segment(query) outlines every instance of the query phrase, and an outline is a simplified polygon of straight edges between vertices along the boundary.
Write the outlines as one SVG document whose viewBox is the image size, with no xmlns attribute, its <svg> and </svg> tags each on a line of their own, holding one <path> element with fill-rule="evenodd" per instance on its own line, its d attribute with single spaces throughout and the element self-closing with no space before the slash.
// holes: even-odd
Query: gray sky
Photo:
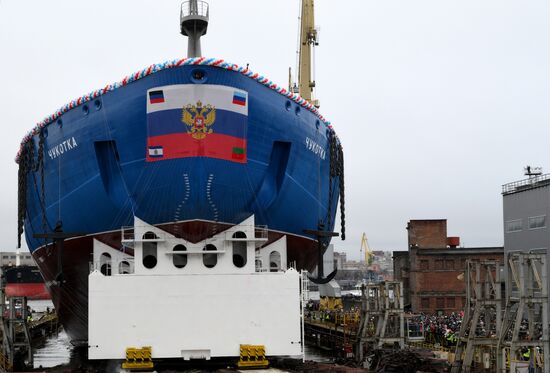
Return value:
<svg viewBox="0 0 550 373">
<path fill-rule="evenodd" d="M 550 47 L 550 2 L 542 0 L 464 0 L 456 1 L 426 0 L 359 0 L 339 1 L 317 0 L 316 23 L 322 28 L 316 62 L 317 93 L 323 115 L 331 120 L 344 145 L 346 161 L 346 195 L 347 241 L 334 240 L 337 250 L 346 250 L 352 258 L 359 255 L 360 236 L 364 230 L 373 249 L 406 250 L 406 223 L 409 219 L 448 218 L 448 235 L 459 235 L 465 246 L 503 245 L 501 184 L 522 178 L 523 165 L 543 166 L 550 173 Z M 34 124 L 71 100 L 151 64 L 186 56 L 186 39 L 179 35 L 179 0 L 97 0 L 93 2 L 62 0 L 39 1 L 4 0 L 0 1 L 0 114 L 3 136 L 0 153 L 3 187 L 0 197 L 0 249 L 11 250 L 16 246 L 17 193 L 17 167 L 13 160 L 22 137 Z M 211 0 L 211 21 L 207 36 L 203 40 L 203 54 L 241 64 L 249 63 L 252 69 L 285 86 L 289 67 L 295 65 L 298 0 Z"/>
</svg>

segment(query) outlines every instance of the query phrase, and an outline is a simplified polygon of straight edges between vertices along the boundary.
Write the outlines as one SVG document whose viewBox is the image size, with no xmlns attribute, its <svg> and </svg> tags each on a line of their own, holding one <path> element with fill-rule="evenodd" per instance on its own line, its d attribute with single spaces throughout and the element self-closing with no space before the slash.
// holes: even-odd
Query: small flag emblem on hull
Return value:
<svg viewBox="0 0 550 373">
<path fill-rule="evenodd" d="M 152 104 L 164 103 L 165 102 L 164 97 L 164 92 L 161 90 L 156 90 L 158 91 L 153 91 L 149 92 L 149 97 L 151 105 Z"/>
<path fill-rule="evenodd" d="M 242 106 L 246 106 L 246 101 L 247 99 L 246 94 L 239 92 L 234 92 L 232 103 L 238 105 Z"/>
<path fill-rule="evenodd" d="M 245 159 L 245 149 L 240 147 L 233 147 L 232 152 L 232 158 L 237 160 L 241 160 Z"/>
<path fill-rule="evenodd" d="M 148 149 L 149 153 L 149 157 L 154 158 L 159 158 L 163 157 L 163 147 L 161 146 L 150 146 Z"/>
</svg>

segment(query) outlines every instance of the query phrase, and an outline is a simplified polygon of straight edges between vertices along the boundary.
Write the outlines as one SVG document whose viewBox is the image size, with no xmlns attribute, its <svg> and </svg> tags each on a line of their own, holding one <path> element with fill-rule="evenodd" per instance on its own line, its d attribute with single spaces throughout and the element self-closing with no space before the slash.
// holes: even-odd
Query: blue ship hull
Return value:
<svg viewBox="0 0 550 373">
<path fill-rule="evenodd" d="M 329 224 L 325 229 L 333 230 L 339 192 L 339 177 L 330 177 L 330 137 L 334 135 L 315 114 L 275 91 L 237 72 L 209 66 L 183 66 L 160 71 L 100 96 L 70 110 L 44 128 L 44 153 L 43 172 L 38 166 L 27 175 L 25 234 L 28 245 L 42 271 L 68 333 L 74 340 L 85 340 L 87 331 L 87 276 L 93 237 L 120 248 L 120 228 L 133 225 L 133 216 L 197 242 L 254 214 L 257 225 L 267 225 L 272 239 L 284 234 L 289 237 L 288 258 L 300 267 L 312 269 L 316 262 L 316 246 L 314 237 L 304 235 L 304 229 L 317 229 L 320 220 Z M 246 134 L 246 160 L 238 162 L 205 156 L 191 156 L 148 162 L 147 92 L 158 87 L 202 84 L 234 88 L 248 93 L 248 113 Z M 54 231 L 57 221 L 62 221 L 63 232 L 81 232 L 79 236 L 65 240 L 63 252 L 43 238 L 34 238 L 35 234 Z M 31 138 L 36 159 L 40 151 L 38 134 Z M 199 82 L 195 79 L 198 68 L 203 77 Z M 64 276 L 62 281 L 56 278 L 61 270 Z"/>
</svg>

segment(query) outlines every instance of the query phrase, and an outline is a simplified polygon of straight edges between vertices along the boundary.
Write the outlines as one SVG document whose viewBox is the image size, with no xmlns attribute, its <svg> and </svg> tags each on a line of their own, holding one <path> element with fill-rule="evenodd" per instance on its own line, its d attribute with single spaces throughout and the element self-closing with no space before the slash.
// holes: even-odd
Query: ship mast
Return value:
<svg viewBox="0 0 550 373">
<path fill-rule="evenodd" d="M 206 1 L 191 0 L 189 1 L 184 1 L 181 5 L 180 20 L 181 30 L 181 34 L 188 37 L 188 50 L 187 57 L 201 57 L 201 48 L 200 37 L 206 34 L 209 20 L 209 6 Z"/>
<path fill-rule="evenodd" d="M 301 13 L 301 22 L 300 33 L 299 52 L 298 85 L 299 93 L 301 97 L 309 101 L 317 107 L 319 107 L 319 103 L 318 100 L 312 100 L 312 95 L 315 84 L 312 73 L 312 59 L 314 56 L 314 47 L 318 45 L 318 36 L 314 21 L 314 0 L 302 0 Z"/>
</svg>

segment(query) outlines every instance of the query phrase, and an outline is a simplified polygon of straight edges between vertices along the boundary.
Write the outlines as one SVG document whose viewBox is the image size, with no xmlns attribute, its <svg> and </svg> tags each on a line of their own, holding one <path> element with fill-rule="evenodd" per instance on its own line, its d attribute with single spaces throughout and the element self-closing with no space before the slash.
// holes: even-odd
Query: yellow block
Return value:
<svg viewBox="0 0 550 373">
<path fill-rule="evenodd" d="M 152 350 L 151 346 L 146 346 L 141 348 L 130 347 L 126 349 L 126 361 L 122 365 L 122 369 L 151 369 L 155 366 L 152 361 Z"/>
<path fill-rule="evenodd" d="M 265 368 L 269 366 L 269 362 L 267 360 L 265 356 L 265 347 L 262 345 L 244 345 L 240 344 L 240 359 L 237 365 L 239 369 L 240 368 Z"/>
</svg>

